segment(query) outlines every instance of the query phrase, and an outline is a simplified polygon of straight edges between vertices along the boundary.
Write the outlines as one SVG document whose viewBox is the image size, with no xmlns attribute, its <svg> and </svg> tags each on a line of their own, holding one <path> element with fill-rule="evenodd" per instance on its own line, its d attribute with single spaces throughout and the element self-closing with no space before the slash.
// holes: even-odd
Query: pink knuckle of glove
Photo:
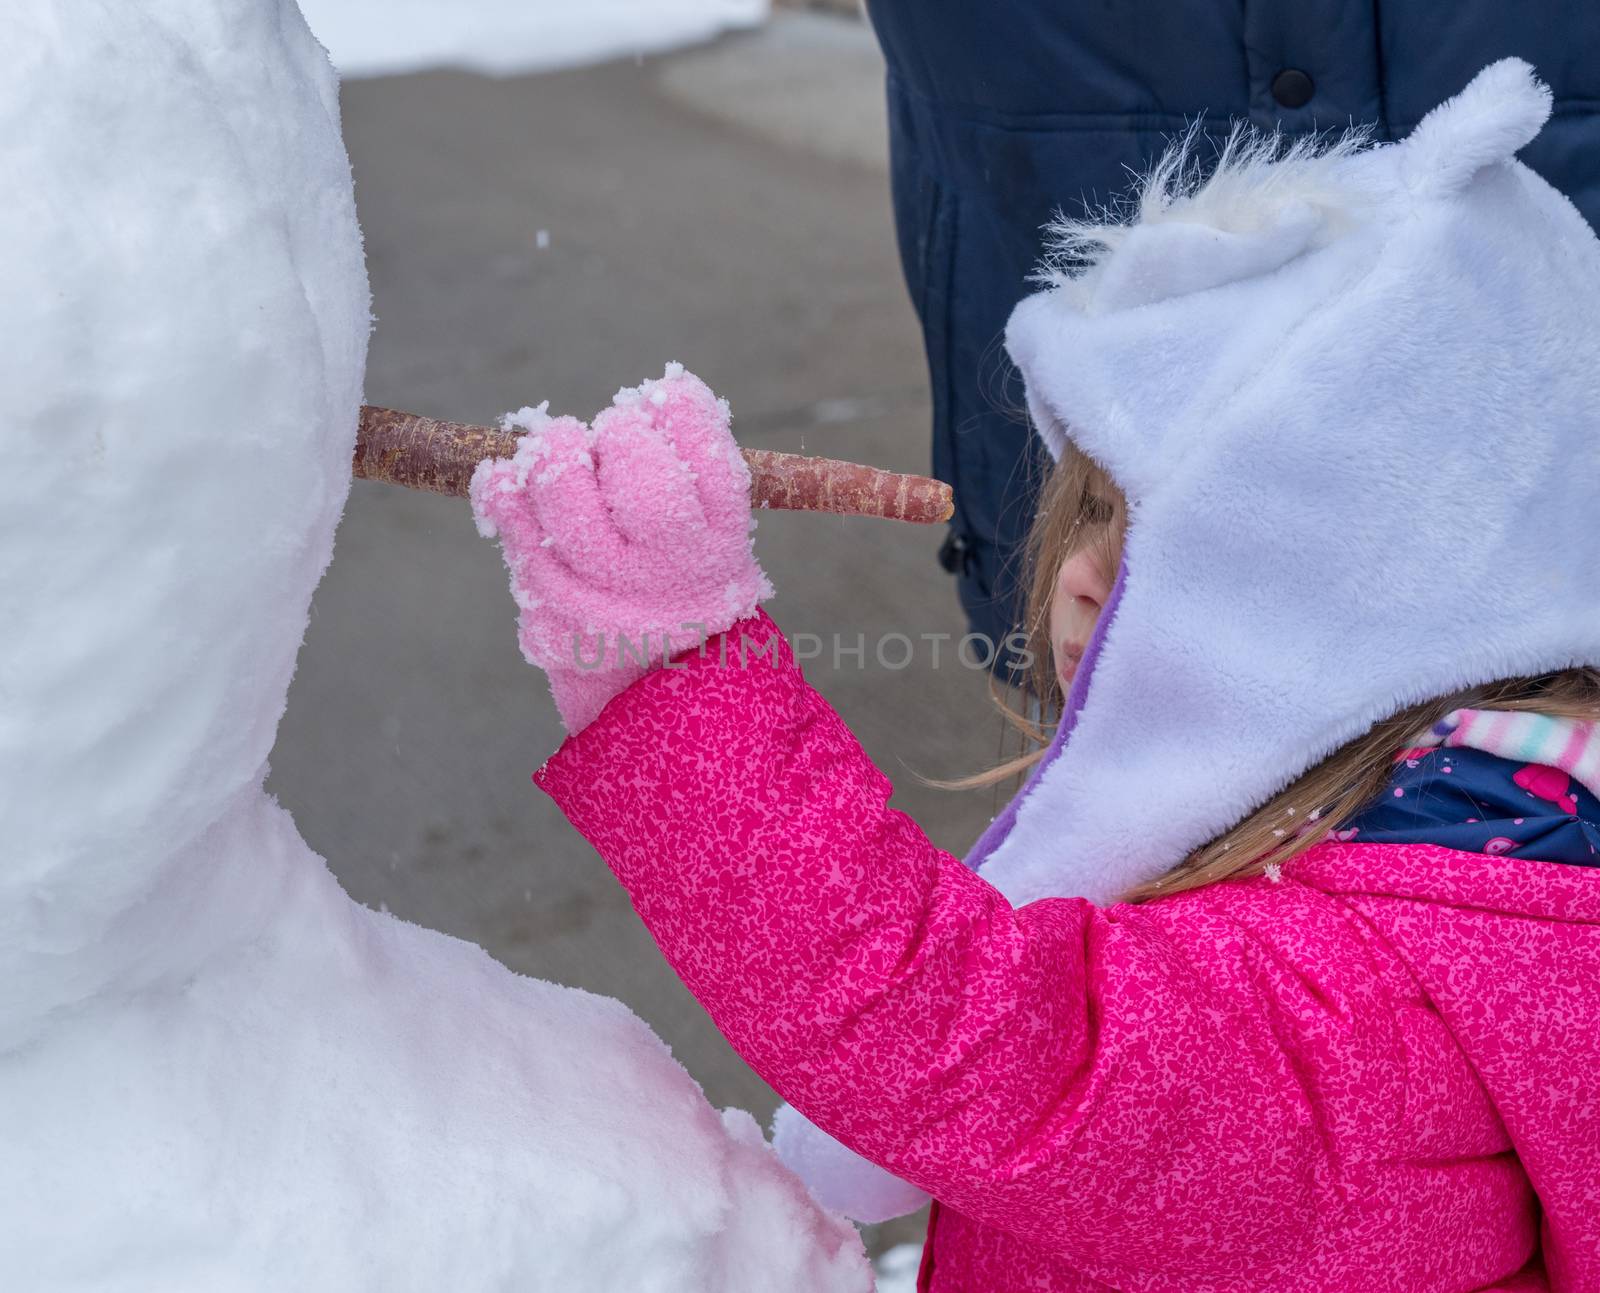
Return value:
<svg viewBox="0 0 1600 1293">
<path fill-rule="evenodd" d="M 570 417 L 521 420 L 526 429 L 512 458 L 481 462 L 471 481 L 470 498 L 480 534 L 499 540 L 519 614 L 519 643 L 526 659 L 546 672 L 565 726 L 574 733 L 594 718 L 607 701 L 654 665 L 737 622 L 773 592 L 754 555 L 749 470 L 732 437 L 728 405 L 679 365 L 669 365 L 663 378 L 622 390 L 590 426 Z"/>
</svg>

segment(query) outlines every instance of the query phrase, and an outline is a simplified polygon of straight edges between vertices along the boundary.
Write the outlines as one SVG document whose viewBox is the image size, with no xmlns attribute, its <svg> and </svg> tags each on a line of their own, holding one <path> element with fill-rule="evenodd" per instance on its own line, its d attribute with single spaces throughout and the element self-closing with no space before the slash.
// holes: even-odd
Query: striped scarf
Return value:
<svg viewBox="0 0 1600 1293">
<path fill-rule="evenodd" d="M 1600 723 L 1553 717 L 1532 712 L 1461 709 L 1446 716 L 1417 744 L 1422 748 L 1444 747 L 1478 749 L 1507 759 L 1559 769 L 1592 793 L 1600 797 Z"/>
</svg>

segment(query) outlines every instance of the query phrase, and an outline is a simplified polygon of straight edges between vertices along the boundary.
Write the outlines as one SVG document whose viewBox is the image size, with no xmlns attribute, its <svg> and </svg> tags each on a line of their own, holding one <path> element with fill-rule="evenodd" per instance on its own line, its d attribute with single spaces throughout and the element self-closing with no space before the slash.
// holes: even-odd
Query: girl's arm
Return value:
<svg viewBox="0 0 1600 1293">
<path fill-rule="evenodd" d="M 992 886 L 931 844 L 909 818 L 886 807 L 892 789 L 827 703 L 805 683 L 775 625 L 759 612 L 697 653 L 637 681 L 535 776 L 617 874 L 668 960 L 738 1051 L 785 1098 L 834 1136 L 962 1213 L 1069 1256 L 1107 1282 L 1155 1263 L 1176 1275 L 1266 1270 L 1307 1236 L 1338 1194 L 1320 1074 L 1360 1059 L 1343 989 L 1262 967 L 1250 935 L 1220 923 L 1177 935 L 1147 908 L 1096 909 L 1081 900 L 1046 900 L 1015 911 Z M 1393 1092 L 1384 1083 L 1368 1086 L 1366 1118 L 1378 1125 Z"/>
</svg>

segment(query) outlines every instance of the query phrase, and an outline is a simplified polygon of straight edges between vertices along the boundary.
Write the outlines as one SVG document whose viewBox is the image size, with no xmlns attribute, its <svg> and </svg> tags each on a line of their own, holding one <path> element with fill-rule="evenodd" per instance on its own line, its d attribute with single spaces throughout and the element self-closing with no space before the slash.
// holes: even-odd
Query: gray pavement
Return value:
<svg viewBox="0 0 1600 1293">
<path fill-rule="evenodd" d="M 481 421 L 539 399 L 587 417 L 615 391 L 681 359 L 731 400 L 741 442 L 925 471 L 929 454 L 925 370 L 894 247 L 882 153 L 876 65 L 865 29 L 837 19 L 789 16 L 775 29 L 671 57 L 506 80 L 443 72 L 348 84 L 343 106 L 376 301 L 367 399 L 435 416 Z M 505 574 L 494 546 L 478 538 L 464 503 L 357 481 L 314 612 L 273 759 L 270 785 L 355 899 L 482 945 L 513 970 L 622 998 L 657 1030 L 718 1105 L 739 1104 L 765 1117 L 776 1098 L 725 1044 L 668 969 L 610 874 L 528 778 L 562 737 L 543 679 L 518 656 Z M 826 652 L 807 671 L 897 785 L 896 800 L 945 848 L 963 851 L 998 805 L 993 792 L 952 794 L 918 782 L 977 770 L 998 752 L 1002 729 L 983 676 L 918 641 L 912 668 L 881 668 L 870 646 L 882 634 L 962 634 L 952 584 L 933 561 L 941 532 L 880 522 L 763 514 L 757 548 L 780 593 L 770 608 L 786 630 L 869 642 L 865 667 Z M 807 67 L 833 89 L 816 94 Z"/>
</svg>

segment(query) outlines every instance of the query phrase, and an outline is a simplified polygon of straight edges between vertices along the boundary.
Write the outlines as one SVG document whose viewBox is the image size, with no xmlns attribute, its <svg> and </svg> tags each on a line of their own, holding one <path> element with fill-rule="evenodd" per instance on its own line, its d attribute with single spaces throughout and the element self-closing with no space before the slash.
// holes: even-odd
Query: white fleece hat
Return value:
<svg viewBox="0 0 1600 1293">
<path fill-rule="evenodd" d="M 1181 156 L 1157 167 L 1130 226 L 1061 225 L 1068 254 L 1099 251 L 1090 266 L 1020 303 L 1007 326 L 1007 348 L 1022 372 L 1035 425 L 1056 456 L 1067 437 L 1110 472 L 1130 500 L 1125 562 L 1095 661 L 1085 660 L 1058 746 L 978 850 L 984 874 L 1016 904 L 1052 895 L 1106 900 L 1171 868 L 1343 745 L 1406 706 L 1481 683 L 1600 662 L 1600 242 L 1569 201 L 1513 158 L 1549 117 L 1551 96 L 1524 61 L 1494 63 L 1398 144 L 1364 149 L 1346 139 L 1323 153 L 1244 142 L 1198 187 L 1183 185 Z"/>
<path fill-rule="evenodd" d="M 1050 287 L 1017 306 L 1006 333 L 1037 429 L 1057 457 L 1068 437 L 1112 474 L 1131 504 L 1123 570 L 1080 667 L 1051 751 L 967 859 L 1014 902 L 1077 895 L 1102 903 L 1165 872 L 1353 738 L 1408 705 L 1499 679 L 1600 662 L 1600 242 L 1569 201 L 1513 158 L 1549 117 L 1551 96 L 1523 61 L 1494 63 L 1398 144 L 1366 149 L 1353 137 L 1322 150 L 1242 137 L 1202 186 L 1185 183 L 1182 147 L 1153 171 L 1132 224 L 1062 224 L 1062 259 L 1091 261 L 1086 272 L 1050 274 Z M 777 1150 L 827 1204 L 863 1221 L 900 1215 L 922 1196 L 788 1110 L 778 1120 Z"/>
</svg>

